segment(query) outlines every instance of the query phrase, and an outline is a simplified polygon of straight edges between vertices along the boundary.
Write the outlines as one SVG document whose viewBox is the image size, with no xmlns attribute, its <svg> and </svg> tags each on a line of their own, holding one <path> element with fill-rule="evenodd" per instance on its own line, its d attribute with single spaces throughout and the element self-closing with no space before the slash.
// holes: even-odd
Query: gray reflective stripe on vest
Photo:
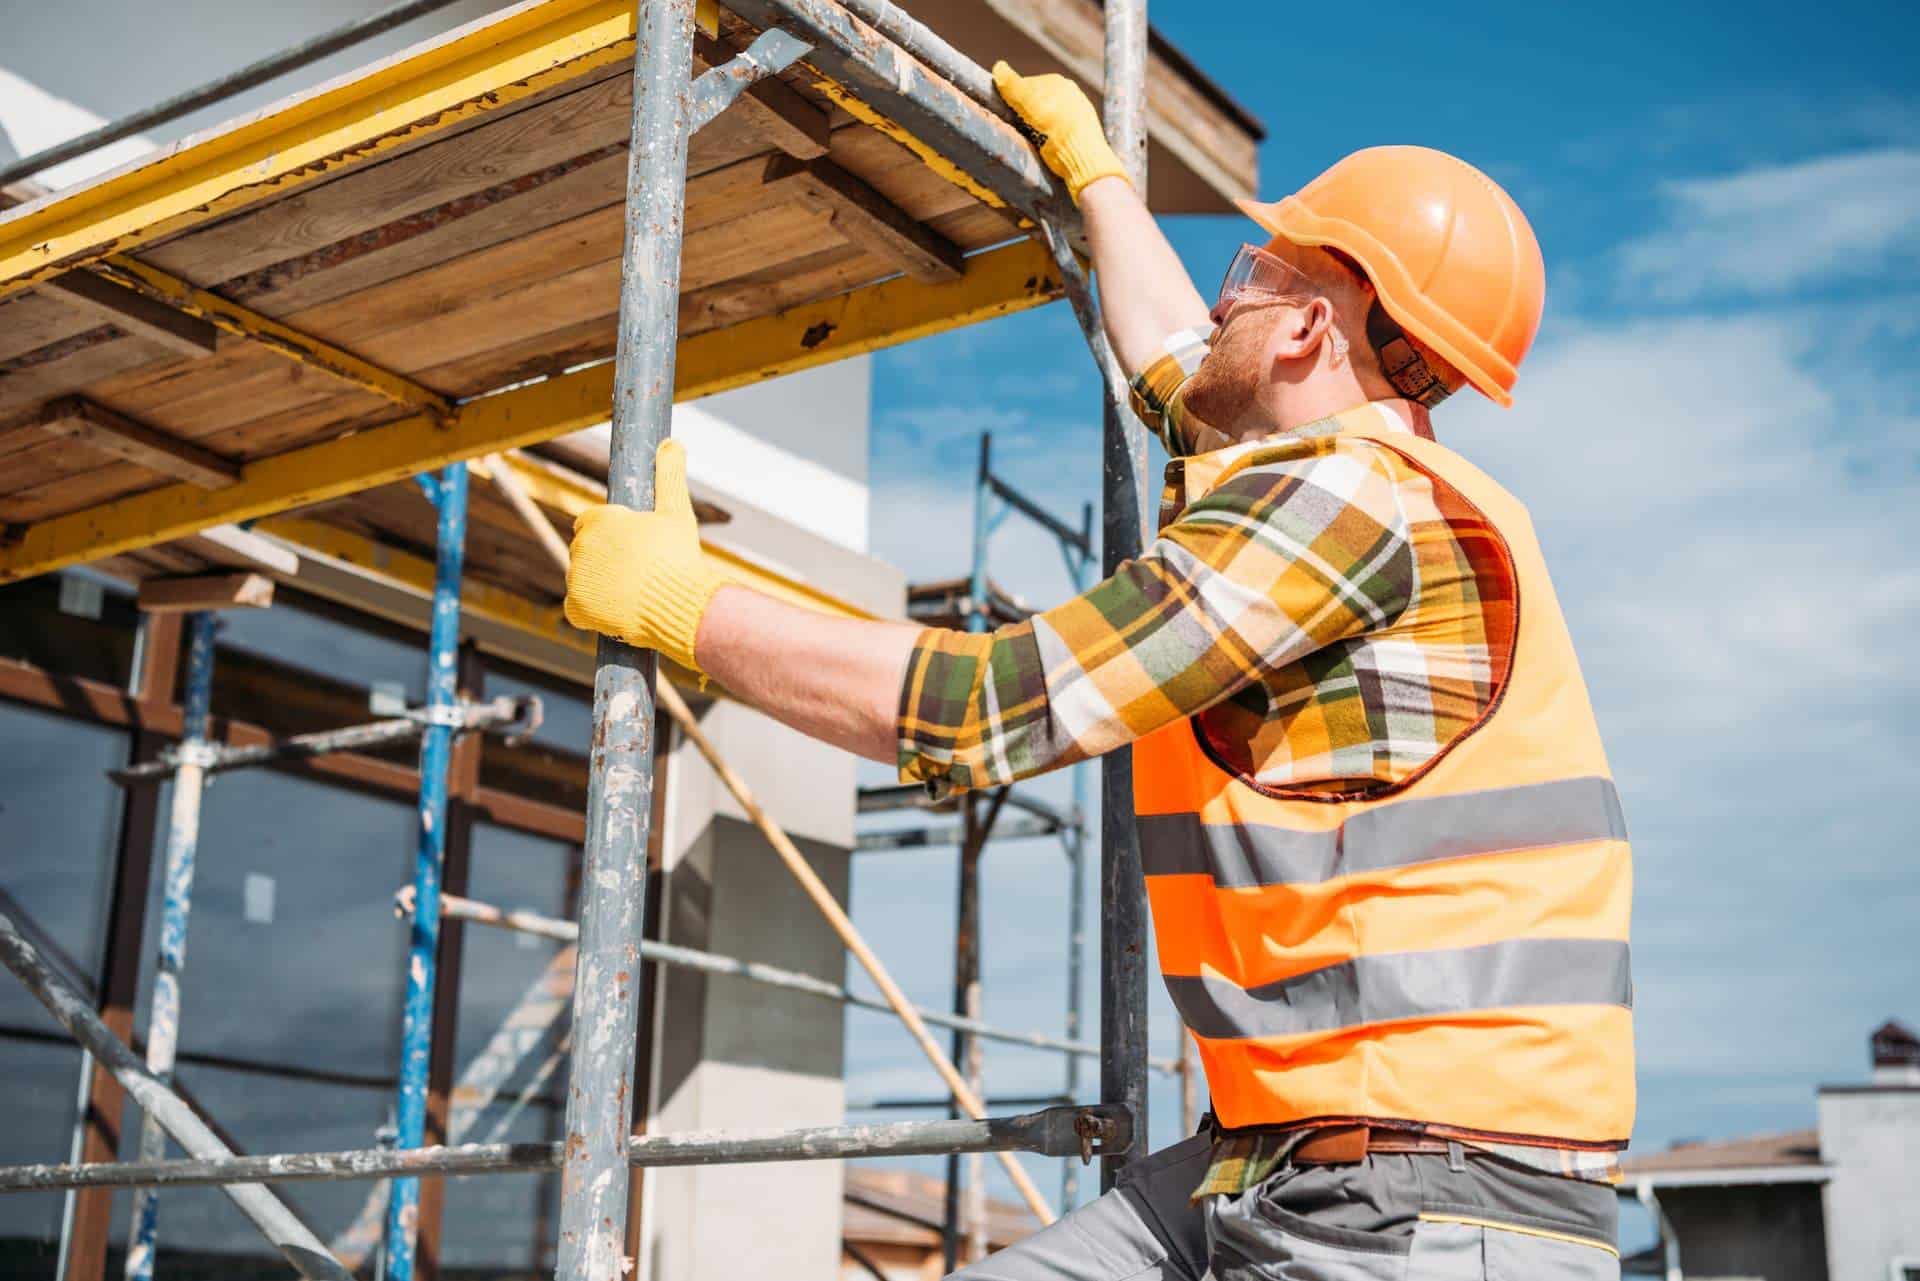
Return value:
<svg viewBox="0 0 1920 1281">
<path fill-rule="evenodd" d="M 1474 947 L 1364 956 L 1247 990 L 1216 976 L 1166 976 L 1167 986 L 1184 1021 L 1198 1035 L 1212 1039 L 1272 1037 L 1332 1031 L 1369 1023 L 1437 1016 L 1493 1008 L 1554 1005 L 1632 1005 L 1629 948 L 1625 941 L 1586 939 L 1518 939 Z"/>
<path fill-rule="evenodd" d="M 1142 816 L 1137 820 L 1144 868 L 1148 875 L 1207 874 L 1222 888 L 1315 883 L 1341 876 L 1457 857 L 1580 842 L 1628 838 L 1615 784 L 1606 778 L 1588 777 L 1536 784 L 1382 803 L 1351 816 L 1339 829 L 1307 831 L 1264 825 L 1209 825 L 1193 813 Z"/>
</svg>

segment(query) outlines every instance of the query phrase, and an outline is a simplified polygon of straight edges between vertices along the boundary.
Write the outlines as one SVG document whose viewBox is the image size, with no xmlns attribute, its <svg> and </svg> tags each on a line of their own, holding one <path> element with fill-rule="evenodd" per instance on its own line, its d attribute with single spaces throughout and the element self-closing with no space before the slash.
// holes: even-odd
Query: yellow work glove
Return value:
<svg viewBox="0 0 1920 1281">
<path fill-rule="evenodd" d="M 655 462 L 655 509 L 646 513 L 615 505 L 601 505 L 583 512 L 575 519 L 564 609 L 569 624 L 613 636 L 635 646 L 652 649 L 684 667 L 701 673 L 694 654 L 699 621 L 722 582 L 702 555 L 697 521 L 686 485 L 684 449 L 670 439 L 659 446 Z"/>
<path fill-rule="evenodd" d="M 1022 77 L 1004 61 L 998 61 L 993 68 L 994 85 L 1004 100 L 1029 127 L 1043 136 L 1039 154 L 1050 169 L 1064 180 L 1076 203 L 1082 190 L 1096 179 L 1110 176 L 1127 177 L 1119 158 L 1107 141 L 1096 109 L 1081 88 L 1065 75 L 1051 74 Z"/>
</svg>

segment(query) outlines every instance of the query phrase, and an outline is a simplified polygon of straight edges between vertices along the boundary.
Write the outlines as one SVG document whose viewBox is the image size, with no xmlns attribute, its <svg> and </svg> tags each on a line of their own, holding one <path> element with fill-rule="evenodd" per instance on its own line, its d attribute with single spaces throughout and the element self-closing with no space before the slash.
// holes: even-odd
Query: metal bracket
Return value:
<svg viewBox="0 0 1920 1281">
<path fill-rule="evenodd" d="M 711 122 L 755 83 L 787 68 L 810 51 L 810 46 L 787 32 L 774 28 L 763 32 L 743 51 L 727 62 L 711 68 L 693 81 L 688 97 L 687 124 L 689 133 L 695 132 Z"/>
<path fill-rule="evenodd" d="M 1102 1105 L 1096 1108 L 1083 1108 L 1074 1113 L 1074 1128 L 1079 1141 L 1079 1155 L 1083 1165 L 1090 1164 L 1095 1155 L 1108 1156 L 1124 1153 L 1133 1147 L 1133 1128 L 1131 1114 L 1123 1105 Z"/>
<path fill-rule="evenodd" d="M 404 714 L 406 718 L 428 726 L 443 727 L 458 731 L 467 729 L 473 719 L 470 706 L 462 701 L 450 704 L 422 706 L 408 709 Z"/>
<path fill-rule="evenodd" d="M 1089 1161 L 1095 1156 L 1113 1156 L 1129 1151 L 1134 1140 L 1131 1112 L 1122 1104 L 1100 1104 L 1083 1107 L 1056 1107 L 1003 1119 L 990 1120 L 991 1125 L 1019 1133 L 1018 1147 L 1044 1155 L 1062 1157 L 1080 1156 L 1083 1161 Z"/>
<path fill-rule="evenodd" d="M 207 769 L 217 765 L 222 757 L 222 748 L 208 741 L 183 741 L 161 753 L 162 758 L 177 767 L 189 765 Z"/>
</svg>

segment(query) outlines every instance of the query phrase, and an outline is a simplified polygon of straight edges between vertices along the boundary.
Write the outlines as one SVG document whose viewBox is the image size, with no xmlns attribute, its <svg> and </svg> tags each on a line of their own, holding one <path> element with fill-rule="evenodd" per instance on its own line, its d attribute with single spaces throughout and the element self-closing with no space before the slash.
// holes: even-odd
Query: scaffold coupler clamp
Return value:
<svg viewBox="0 0 1920 1281">
<path fill-rule="evenodd" d="M 1006 1119 L 998 1124 L 1012 1127 L 1024 1140 L 1020 1146 L 1049 1156 L 1066 1157 L 1077 1153 L 1085 1163 L 1095 1156 L 1116 1156 L 1131 1149 L 1134 1137 L 1131 1113 L 1124 1105 L 1107 1103 L 1080 1107 L 1060 1106 Z"/>
<path fill-rule="evenodd" d="M 222 754 L 221 749 L 212 742 L 201 740 L 184 740 L 162 751 L 159 758 L 176 767 L 193 766 L 209 770 L 220 762 Z"/>
<path fill-rule="evenodd" d="M 1090 1164 L 1095 1155 L 1109 1156 L 1122 1154 L 1131 1148 L 1134 1139 L 1131 1113 L 1122 1105 L 1107 1104 L 1076 1109 L 1073 1120 L 1074 1129 L 1079 1142 L 1079 1154 L 1083 1165 Z"/>
</svg>

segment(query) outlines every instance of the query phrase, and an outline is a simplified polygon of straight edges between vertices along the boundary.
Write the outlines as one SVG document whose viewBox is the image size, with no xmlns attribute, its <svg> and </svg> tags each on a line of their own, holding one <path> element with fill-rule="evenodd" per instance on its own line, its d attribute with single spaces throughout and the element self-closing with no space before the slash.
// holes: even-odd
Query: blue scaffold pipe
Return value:
<svg viewBox="0 0 1920 1281">
<path fill-rule="evenodd" d="M 460 626 L 460 598 L 467 510 L 468 469 L 462 462 L 446 466 L 439 474 L 436 569 L 429 647 L 427 698 L 428 724 L 423 734 L 420 760 L 419 823 L 414 884 L 414 902 L 406 973 L 395 1147 L 402 1151 L 419 1148 L 424 1142 L 436 961 L 440 919 L 440 879 L 445 850 L 450 752 L 458 710 L 457 657 Z M 414 1268 L 419 1198 L 418 1178 L 395 1179 L 389 1200 L 386 1237 L 387 1281 L 411 1281 Z"/>
</svg>

